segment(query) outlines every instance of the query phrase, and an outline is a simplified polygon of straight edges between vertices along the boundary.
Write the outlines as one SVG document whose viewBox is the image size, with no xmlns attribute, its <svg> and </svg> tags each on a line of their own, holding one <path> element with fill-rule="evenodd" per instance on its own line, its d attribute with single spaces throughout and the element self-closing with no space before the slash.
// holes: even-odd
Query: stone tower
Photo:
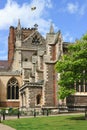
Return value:
<svg viewBox="0 0 87 130">
<path fill-rule="evenodd" d="M 55 70 L 55 65 L 57 61 L 60 56 L 58 56 L 59 50 L 59 46 L 60 46 L 59 44 L 63 45 L 62 44 L 62 41 L 60 36 L 60 32 L 56 33 L 54 33 L 54 29 L 52 23 L 51 24 L 49 33 L 47 33 L 46 40 L 46 44 L 47 42 L 46 46 L 47 52 L 45 56 L 44 57 L 44 68 L 45 72 L 44 70 L 45 87 L 44 92 L 45 90 L 45 97 L 44 101 L 45 99 L 45 105 L 47 106 L 51 106 L 49 107 L 55 106 L 55 108 L 58 104 L 57 95 L 58 90 L 56 89 L 58 89 L 57 82 L 57 74 Z M 61 45 L 61 50 L 62 48 L 62 47 Z"/>
</svg>

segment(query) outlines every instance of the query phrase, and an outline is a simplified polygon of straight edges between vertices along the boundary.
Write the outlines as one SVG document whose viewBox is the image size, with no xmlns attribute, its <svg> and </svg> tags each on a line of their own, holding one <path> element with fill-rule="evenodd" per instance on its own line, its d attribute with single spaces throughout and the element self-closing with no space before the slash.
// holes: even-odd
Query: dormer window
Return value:
<svg viewBox="0 0 87 130">
<path fill-rule="evenodd" d="M 33 38 L 32 43 L 38 45 L 40 42 L 40 40 L 37 36 L 37 35 Z"/>
</svg>

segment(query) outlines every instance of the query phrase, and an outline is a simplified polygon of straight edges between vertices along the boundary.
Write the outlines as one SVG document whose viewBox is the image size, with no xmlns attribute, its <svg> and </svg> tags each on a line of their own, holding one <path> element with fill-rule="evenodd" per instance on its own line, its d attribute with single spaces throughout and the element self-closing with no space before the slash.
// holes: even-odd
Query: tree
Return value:
<svg viewBox="0 0 87 130">
<path fill-rule="evenodd" d="M 58 82 L 59 87 L 60 85 L 59 90 L 58 94 L 60 99 L 64 99 L 64 98 L 69 96 L 70 95 L 75 93 L 74 84 L 78 82 L 80 82 L 80 83 L 84 81 L 87 82 L 87 34 L 85 34 L 81 39 L 76 41 L 75 43 L 71 44 L 68 45 L 68 49 L 67 53 L 62 56 L 58 62 L 57 62 L 55 67 L 57 72 L 60 74 L 60 77 L 58 81 Z"/>
</svg>

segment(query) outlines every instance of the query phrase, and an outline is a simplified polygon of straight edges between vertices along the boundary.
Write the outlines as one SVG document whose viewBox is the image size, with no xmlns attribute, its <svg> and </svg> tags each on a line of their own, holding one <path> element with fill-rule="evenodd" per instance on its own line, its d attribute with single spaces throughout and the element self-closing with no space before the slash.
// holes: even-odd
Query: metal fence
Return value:
<svg viewBox="0 0 87 130">
<path fill-rule="evenodd" d="M 17 119 L 27 117 L 25 118 L 29 117 L 27 118 L 31 117 L 44 116 L 55 115 L 63 113 L 67 113 L 67 114 L 71 112 L 71 113 L 74 112 L 84 112 L 85 114 L 85 119 L 87 119 L 87 107 L 86 106 L 82 107 L 84 106 L 76 106 L 70 107 L 62 106 L 58 106 L 58 108 L 41 108 L 43 109 L 39 108 L 31 108 L 33 109 L 27 108 L 29 109 L 23 108 L 7 108 L 9 109 L 6 108 L 0 109 L 0 123 L 2 119 L 3 120 L 10 119 L 19 118 Z"/>
</svg>

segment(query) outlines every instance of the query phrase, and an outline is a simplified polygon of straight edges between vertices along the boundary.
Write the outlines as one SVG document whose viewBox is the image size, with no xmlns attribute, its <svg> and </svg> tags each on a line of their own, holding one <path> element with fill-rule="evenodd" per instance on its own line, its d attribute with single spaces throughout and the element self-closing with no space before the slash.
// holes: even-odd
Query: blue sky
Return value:
<svg viewBox="0 0 87 130">
<path fill-rule="evenodd" d="M 44 36 L 49 32 L 50 23 L 52 22 L 53 23 L 55 32 L 56 32 L 60 29 L 63 36 L 63 40 L 69 42 L 73 42 L 77 39 L 81 38 L 82 35 L 87 32 L 87 0 L 47 0 L 0 0 L 0 58 L 1 60 L 5 60 L 7 59 L 8 49 L 8 43 L 9 27 L 12 26 L 16 27 L 18 22 L 19 17 L 20 19 L 22 28 L 23 27 L 32 27 L 35 25 L 33 24 L 38 24 L 38 29 L 40 33 Z M 31 7 L 34 7 L 32 6 L 36 6 L 36 10 L 35 11 L 31 11 Z"/>
</svg>

